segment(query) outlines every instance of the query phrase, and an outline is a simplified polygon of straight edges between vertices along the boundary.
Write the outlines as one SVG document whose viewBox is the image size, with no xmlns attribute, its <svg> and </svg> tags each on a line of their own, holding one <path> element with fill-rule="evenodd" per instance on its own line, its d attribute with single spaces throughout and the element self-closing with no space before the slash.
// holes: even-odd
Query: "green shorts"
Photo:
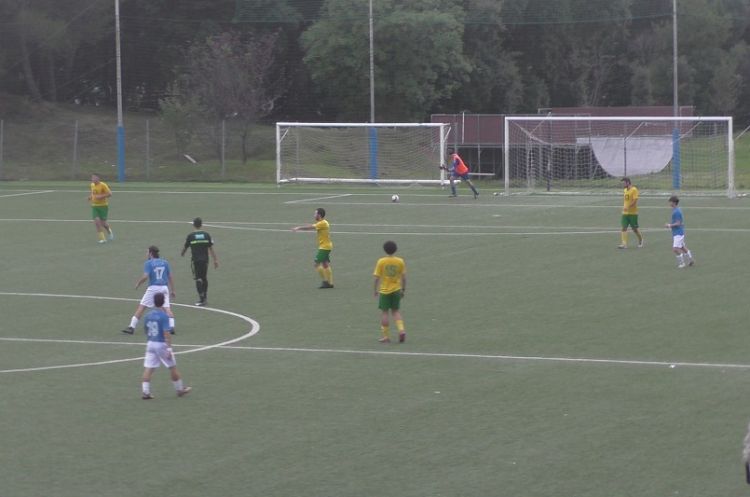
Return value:
<svg viewBox="0 0 750 497">
<path fill-rule="evenodd" d="M 402 294 L 401 290 L 387 294 L 380 294 L 379 299 L 379 303 L 378 308 L 383 311 L 392 310 L 400 310 L 400 302 Z"/>
<path fill-rule="evenodd" d="M 325 262 L 330 263 L 330 256 L 331 250 L 319 249 L 316 254 L 314 261 L 317 264 L 321 264 Z"/>
<path fill-rule="evenodd" d="M 107 219 L 108 213 L 108 206 L 92 206 L 92 219 L 94 219 L 98 218 L 104 221 L 108 220 Z"/>
<path fill-rule="evenodd" d="M 638 222 L 638 214 L 623 214 L 621 218 L 621 225 L 623 230 L 627 229 L 629 225 L 634 229 L 639 229 Z"/>
</svg>

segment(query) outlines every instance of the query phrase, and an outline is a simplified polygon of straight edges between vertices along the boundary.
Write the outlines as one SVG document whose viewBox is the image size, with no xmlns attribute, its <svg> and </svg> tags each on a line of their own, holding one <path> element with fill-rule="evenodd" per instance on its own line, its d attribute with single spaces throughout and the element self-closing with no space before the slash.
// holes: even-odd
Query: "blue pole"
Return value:
<svg viewBox="0 0 750 497">
<path fill-rule="evenodd" d="M 125 139 L 124 128 L 122 125 L 118 125 L 117 130 L 117 147 L 118 169 L 118 182 L 125 182 Z"/>
<path fill-rule="evenodd" d="M 377 128 L 373 127 L 369 127 L 369 159 L 370 179 L 378 179 L 378 149 Z"/>
<path fill-rule="evenodd" d="M 679 127 L 676 126 L 673 130 L 672 135 L 673 154 L 672 161 L 672 186 L 674 190 L 681 190 L 681 163 L 680 140 L 680 132 Z"/>
</svg>

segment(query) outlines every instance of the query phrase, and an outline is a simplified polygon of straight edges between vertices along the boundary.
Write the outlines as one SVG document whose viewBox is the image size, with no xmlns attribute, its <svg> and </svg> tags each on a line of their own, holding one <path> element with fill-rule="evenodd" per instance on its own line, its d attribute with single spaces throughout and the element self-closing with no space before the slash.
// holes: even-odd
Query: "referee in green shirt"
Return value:
<svg viewBox="0 0 750 497">
<path fill-rule="evenodd" d="M 202 229 L 202 219 L 198 217 L 193 220 L 194 229 L 187 237 L 184 246 L 181 252 L 181 256 L 184 256 L 188 248 L 190 248 L 192 257 L 191 265 L 199 300 L 195 305 L 204 307 L 207 303 L 207 295 L 208 283 L 207 276 L 209 261 L 209 256 L 213 259 L 214 269 L 218 268 L 219 263 L 213 247 L 213 241 L 210 234 Z"/>
</svg>

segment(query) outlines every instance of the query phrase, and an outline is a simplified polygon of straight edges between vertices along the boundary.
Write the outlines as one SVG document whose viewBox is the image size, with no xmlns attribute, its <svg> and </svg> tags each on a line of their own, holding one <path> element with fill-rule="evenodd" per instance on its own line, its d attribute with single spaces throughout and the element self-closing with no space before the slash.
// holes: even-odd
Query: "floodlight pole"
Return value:
<svg viewBox="0 0 750 497">
<path fill-rule="evenodd" d="M 677 0 L 673 0 L 673 14 L 672 12 L 673 20 L 673 117 L 679 117 L 678 96 L 678 41 L 677 10 Z"/>
<path fill-rule="evenodd" d="M 370 96 L 370 122 L 375 124 L 375 110 L 374 87 L 374 40 L 373 17 L 373 0 L 369 0 L 369 62 Z"/>
<path fill-rule="evenodd" d="M 673 10 L 672 14 L 673 20 L 673 111 L 673 117 L 679 117 L 678 90 L 678 36 L 677 13 L 677 0 L 672 1 Z M 672 186 L 674 190 L 680 190 L 681 186 L 681 159 L 680 136 L 680 129 L 679 124 L 676 120 L 672 132 L 672 145 L 673 149 L 672 164 Z"/>
<path fill-rule="evenodd" d="M 117 105 L 117 150 L 118 172 L 118 182 L 125 182 L 125 148 L 122 101 L 122 81 L 121 58 L 120 29 L 120 17 L 119 0 L 115 0 L 115 33 L 116 55 L 116 71 Z"/>
</svg>

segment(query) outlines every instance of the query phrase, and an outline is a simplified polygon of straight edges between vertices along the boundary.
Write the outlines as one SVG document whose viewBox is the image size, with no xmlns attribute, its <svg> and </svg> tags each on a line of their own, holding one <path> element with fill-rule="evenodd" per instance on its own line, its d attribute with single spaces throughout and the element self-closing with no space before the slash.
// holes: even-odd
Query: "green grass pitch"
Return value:
<svg viewBox="0 0 750 497">
<path fill-rule="evenodd" d="M 687 242 L 697 258 L 696 267 L 678 271 L 671 249 L 667 197 L 642 197 L 640 219 L 646 247 L 618 251 L 620 196 L 492 196 L 484 186 L 475 202 L 463 187 L 457 200 L 438 188 L 338 187 L 112 183 L 111 219 L 116 241 L 99 246 L 89 214 L 86 183 L 8 183 L 0 185 L 0 315 L 1 495 L 5 497 L 364 496 L 430 497 L 439 496 L 674 496 L 741 495 L 747 491 L 740 455 L 749 414 L 750 348 L 748 337 L 747 247 L 750 240 L 750 205 L 746 199 L 684 197 Z M 193 393 L 178 400 L 163 369 L 154 375 L 154 401 L 140 400 L 143 336 L 121 334 L 143 292 L 134 288 L 149 244 L 157 244 L 175 272 L 178 365 Z M 408 289 L 403 308 L 408 337 L 405 344 L 379 345 L 379 314 L 372 292 L 372 269 L 387 239 L 395 240 L 407 264 Z M 196 215 L 215 239 L 221 267 L 209 270 L 209 305 L 220 312 L 198 308 L 188 259 L 178 255 Z M 316 235 L 289 229 L 310 222 L 316 207 L 325 207 L 332 226 L 334 290 L 321 290 L 312 264 Z"/>
</svg>

